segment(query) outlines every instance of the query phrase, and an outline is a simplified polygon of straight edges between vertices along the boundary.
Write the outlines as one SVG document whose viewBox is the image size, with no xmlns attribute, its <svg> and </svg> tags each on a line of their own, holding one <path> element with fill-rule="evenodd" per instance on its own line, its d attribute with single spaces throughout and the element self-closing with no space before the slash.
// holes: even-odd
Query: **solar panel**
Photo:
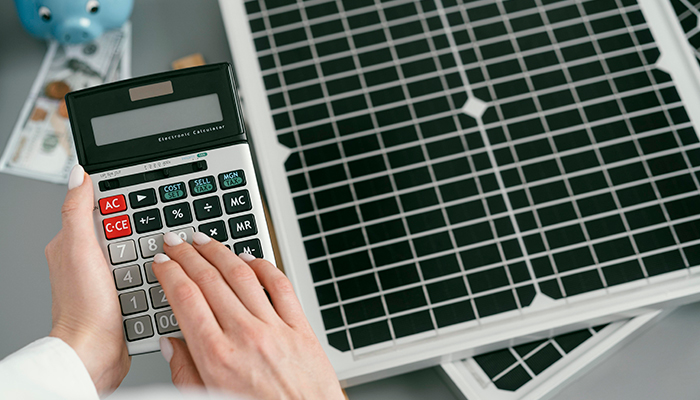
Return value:
<svg viewBox="0 0 700 400">
<path fill-rule="evenodd" d="M 699 185 L 700 147 L 689 110 L 698 106 L 697 81 L 686 72 L 667 73 L 684 60 L 678 52 L 661 45 L 678 39 L 648 24 L 644 12 L 669 5 L 642 0 L 645 10 L 634 0 L 330 1 L 259 0 L 221 3 L 248 119 L 274 223 L 281 234 L 281 259 L 340 377 L 350 383 L 382 377 L 369 372 L 384 371 L 473 347 L 604 316 L 667 300 L 662 293 L 678 299 L 698 292 L 700 288 L 693 274 L 700 263 Z"/>
<path fill-rule="evenodd" d="M 671 0 L 671 3 L 680 22 L 683 30 L 689 43 L 692 47 L 696 58 L 700 61 L 700 35 L 697 34 L 700 32 L 698 16 L 700 15 L 700 1 L 678 0 Z"/>
<path fill-rule="evenodd" d="M 469 400 L 510 400 L 541 399 L 561 390 L 564 386 L 595 366 L 600 361 L 630 341 L 669 313 L 657 311 L 631 319 L 577 331 L 510 347 L 450 363 L 441 363 L 441 372 L 448 385 L 459 398 Z"/>
</svg>

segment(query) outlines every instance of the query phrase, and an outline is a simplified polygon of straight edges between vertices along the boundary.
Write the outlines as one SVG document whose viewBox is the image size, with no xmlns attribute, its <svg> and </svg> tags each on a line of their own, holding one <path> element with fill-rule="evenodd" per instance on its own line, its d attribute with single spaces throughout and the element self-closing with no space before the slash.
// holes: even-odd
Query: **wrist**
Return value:
<svg viewBox="0 0 700 400">
<path fill-rule="evenodd" d="M 96 334 L 79 329 L 71 329 L 59 324 L 55 324 L 51 331 L 49 336 L 61 339 L 73 349 L 81 360 L 92 380 L 97 392 L 101 395 L 109 394 L 116 389 L 127 374 L 130 364 L 130 358 L 122 339 L 119 346 L 110 345 Z"/>
</svg>

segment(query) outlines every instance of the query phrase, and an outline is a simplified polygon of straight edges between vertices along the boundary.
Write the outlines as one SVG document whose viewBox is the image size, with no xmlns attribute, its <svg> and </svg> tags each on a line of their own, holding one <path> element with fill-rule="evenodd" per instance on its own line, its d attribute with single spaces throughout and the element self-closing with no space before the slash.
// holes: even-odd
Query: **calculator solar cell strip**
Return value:
<svg viewBox="0 0 700 400">
<path fill-rule="evenodd" d="M 293 150 L 285 166 L 329 344 L 344 352 L 417 334 L 526 308 L 539 296 L 562 299 L 694 266 L 700 264 L 698 174 L 700 145 L 671 77 L 654 66 L 660 54 L 636 0 L 492 1 L 324 1 L 304 2 L 263 0 L 245 2 L 279 142 Z"/>
<path fill-rule="evenodd" d="M 700 15 L 700 1 L 694 0 L 671 0 L 671 3 L 678 18 L 688 41 L 693 49 L 694 54 L 700 63 L 700 28 L 698 25 L 700 21 L 698 18 Z"/>
</svg>

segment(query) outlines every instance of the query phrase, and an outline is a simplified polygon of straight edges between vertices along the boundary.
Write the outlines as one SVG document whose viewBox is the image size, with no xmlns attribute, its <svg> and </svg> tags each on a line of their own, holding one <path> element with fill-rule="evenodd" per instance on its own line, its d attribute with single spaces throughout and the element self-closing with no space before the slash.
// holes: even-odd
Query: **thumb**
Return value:
<svg viewBox="0 0 700 400">
<path fill-rule="evenodd" d="M 69 231 L 89 233 L 90 235 L 94 230 L 93 221 L 94 198 L 91 180 L 80 165 L 76 165 L 72 170 L 69 177 L 68 190 L 62 209 L 62 222 L 63 228 Z"/>
<path fill-rule="evenodd" d="M 171 377 L 174 385 L 180 389 L 184 387 L 205 386 L 199 374 L 186 344 L 181 340 L 175 338 L 161 337 L 160 342 L 161 352 L 165 359 L 169 362 L 171 371 Z"/>
</svg>

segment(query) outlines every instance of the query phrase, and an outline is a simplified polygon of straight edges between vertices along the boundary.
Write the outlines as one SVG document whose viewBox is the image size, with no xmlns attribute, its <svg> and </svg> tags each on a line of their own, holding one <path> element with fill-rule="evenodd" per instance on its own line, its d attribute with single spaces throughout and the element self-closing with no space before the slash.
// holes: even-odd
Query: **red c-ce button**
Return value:
<svg viewBox="0 0 700 400">
<path fill-rule="evenodd" d="M 99 199 L 99 205 L 102 215 L 105 215 L 123 211 L 127 209 L 126 201 L 124 195 L 118 195 L 106 198 Z"/>
<path fill-rule="evenodd" d="M 110 218 L 103 220 L 103 224 L 105 235 L 108 240 L 128 236 L 132 234 L 132 230 L 130 225 L 130 221 L 128 215 L 119 216 Z"/>
</svg>

